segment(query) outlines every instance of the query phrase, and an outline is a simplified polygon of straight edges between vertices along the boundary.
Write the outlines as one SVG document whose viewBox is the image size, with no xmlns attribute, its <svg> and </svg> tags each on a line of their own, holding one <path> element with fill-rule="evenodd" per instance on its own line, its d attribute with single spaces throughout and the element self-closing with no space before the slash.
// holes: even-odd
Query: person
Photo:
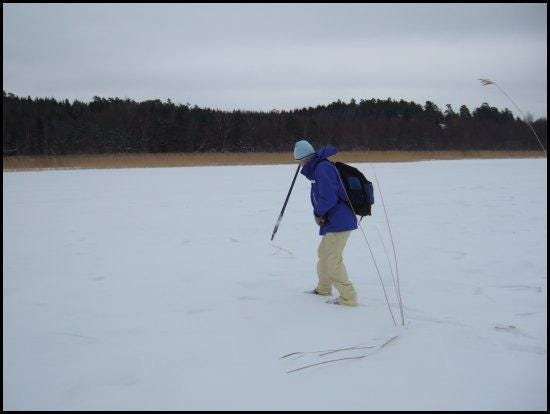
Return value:
<svg viewBox="0 0 550 414">
<path fill-rule="evenodd" d="M 318 248 L 318 260 L 317 269 L 318 283 L 316 288 L 308 293 L 326 296 L 332 295 L 332 285 L 339 291 L 339 297 L 329 303 L 351 306 L 357 306 L 357 296 L 353 284 L 349 281 L 342 254 L 352 230 L 357 229 L 357 220 L 354 213 L 346 201 L 347 196 L 336 167 L 331 162 L 327 162 L 329 157 L 335 155 L 338 151 L 336 147 L 330 145 L 315 151 L 311 144 L 306 140 L 301 140 L 295 143 L 294 158 L 301 166 L 301 172 L 311 183 L 310 199 L 313 206 L 314 221 L 319 225 L 319 234 L 322 238 Z"/>
</svg>

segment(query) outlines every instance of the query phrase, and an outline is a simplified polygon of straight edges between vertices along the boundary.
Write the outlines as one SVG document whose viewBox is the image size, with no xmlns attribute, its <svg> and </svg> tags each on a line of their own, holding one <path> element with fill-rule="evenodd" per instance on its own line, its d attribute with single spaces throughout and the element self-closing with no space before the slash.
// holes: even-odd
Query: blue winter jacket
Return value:
<svg viewBox="0 0 550 414">
<path fill-rule="evenodd" d="M 347 198 L 345 191 L 340 180 L 336 167 L 326 159 L 338 152 L 337 148 L 329 145 L 318 150 L 313 158 L 305 164 L 301 171 L 302 174 L 311 181 L 311 201 L 314 208 L 314 215 L 325 218 L 326 223 L 320 227 L 319 234 L 323 235 L 327 233 L 348 231 L 357 229 L 357 220 L 355 215 L 346 202 Z"/>
</svg>

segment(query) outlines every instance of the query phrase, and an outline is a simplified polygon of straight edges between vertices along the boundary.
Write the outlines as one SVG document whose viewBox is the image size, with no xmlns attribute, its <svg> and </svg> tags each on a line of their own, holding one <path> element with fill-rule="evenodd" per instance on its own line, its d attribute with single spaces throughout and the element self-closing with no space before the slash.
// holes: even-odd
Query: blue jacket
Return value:
<svg viewBox="0 0 550 414">
<path fill-rule="evenodd" d="M 310 196 L 316 217 L 325 217 L 326 223 L 320 227 L 319 234 L 323 235 L 327 233 L 348 231 L 357 229 L 357 220 L 355 215 L 346 202 L 347 198 L 345 191 L 340 180 L 338 172 L 335 166 L 330 162 L 326 162 L 328 157 L 335 155 L 338 151 L 335 147 L 330 145 L 318 150 L 313 158 L 305 164 L 301 171 L 302 174 L 312 182 Z"/>
</svg>

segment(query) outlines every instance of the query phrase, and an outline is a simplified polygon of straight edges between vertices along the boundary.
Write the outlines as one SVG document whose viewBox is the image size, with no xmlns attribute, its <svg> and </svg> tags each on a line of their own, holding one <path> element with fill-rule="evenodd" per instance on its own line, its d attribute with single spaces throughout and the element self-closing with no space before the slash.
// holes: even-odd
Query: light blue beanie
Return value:
<svg viewBox="0 0 550 414">
<path fill-rule="evenodd" d="M 315 150 L 309 142 L 305 140 L 301 140 L 297 142 L 296 142 L 294 150 L 294 157 L 295 161 L 299 161 L 304 159 L 314 154 L 315 154 Z"/>
</svg>

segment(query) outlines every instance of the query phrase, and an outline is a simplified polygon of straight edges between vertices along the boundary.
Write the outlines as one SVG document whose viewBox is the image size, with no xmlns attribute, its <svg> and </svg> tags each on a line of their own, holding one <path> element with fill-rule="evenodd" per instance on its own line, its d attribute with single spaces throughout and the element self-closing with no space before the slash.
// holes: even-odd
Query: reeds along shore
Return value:
<svg viewBox="0 0 550 414">
<path fill-rule="evenodd" d="M 3 156 L 3 171 L 10 171 L 45 169 L 98 169 L 163 167 L 255 165 L 293 164 L 292 151 L 287 152 L 267 153 L 262 152 L 252 153 L 171 153 L 145 154 L 103 154 L 87 155 Z M 340 161 L 348 163 L 362 163 L 373 162 L 377 163 L 402 162 L 410 162 L 428 160 L 484 159 L 515 158 L 544 158 L 542 151 L 390 151 L 343 151 L 331 158 L 335 161 Z"/>
</svg>

